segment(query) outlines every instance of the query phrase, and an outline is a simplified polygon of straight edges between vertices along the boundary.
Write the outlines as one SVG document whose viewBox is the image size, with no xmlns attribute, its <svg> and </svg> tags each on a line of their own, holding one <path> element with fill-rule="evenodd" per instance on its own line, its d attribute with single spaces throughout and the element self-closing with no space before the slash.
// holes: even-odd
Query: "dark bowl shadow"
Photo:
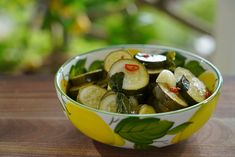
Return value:
<svg viewBox="0 0 235 157">
<path fill-rule="evenodd" d="M 183 153 L 188 142 L 189 141 L 184 141 L 176 144 L 160 148 L 153 148 L 144 150 L 128 149 L 124 148 L 120 148 L 103 144 L 95 141 L 93 141 L 93 143 L 95 147 L 102 157 L 128 157 L 132 156 L 137 157 L 145 157 L 149 156 L 153 157 L 155 156 L 157 157 L 162 156 L 166 157 L 179 156 Z"/>
</svg>

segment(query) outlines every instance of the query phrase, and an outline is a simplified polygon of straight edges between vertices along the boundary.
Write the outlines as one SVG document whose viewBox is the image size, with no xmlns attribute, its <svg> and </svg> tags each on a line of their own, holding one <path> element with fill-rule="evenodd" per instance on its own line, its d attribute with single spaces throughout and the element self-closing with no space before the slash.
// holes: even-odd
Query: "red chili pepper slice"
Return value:
<svg viewBox="0 0 235 157">
<path fill-rule="evenodd" d="M 144 58 L 148 58 L 150 56 L 148 54 L 144 54 L 143 56 Z"/>
<path fill-rule="evenodd" d="M 206 99 L 211 96 L 211 92 L 210 91 L 206 91 L 205 93 L 205 97 Z"/>
<path fill-rule="evenodd" d="M 129 71 L 137 71 L 139 68 L 139 66 L 135 64 L 125 64 L 125 69 Z"/>
<path fill-rule="evenodd" d="M 169 90 L 174 93 L 178 93 L 180 89 L 179 87 L 170 87 Z"/>
</svg>

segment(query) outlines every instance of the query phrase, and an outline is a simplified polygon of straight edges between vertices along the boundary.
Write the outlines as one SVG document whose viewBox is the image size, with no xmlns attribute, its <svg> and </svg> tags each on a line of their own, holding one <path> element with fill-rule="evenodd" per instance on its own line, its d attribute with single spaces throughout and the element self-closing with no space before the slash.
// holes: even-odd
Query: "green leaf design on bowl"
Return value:
<svg viewBox="0 0 235 157">
<path fill-rule="evenodd" d="M 136 144 L 134 145 L 141 145 L 145 147 L 153 143 L 153 140 L 158 139 L 166 135 L 169 129 L 173 126 L 174 122 L 169 121 L 165 120 L 161 120 L 157 118 L 150 118 L 140 119 L 137 117 L 130 117 L 121 121 L 116 127 L 114 131 L 122 137 L 134 143 Z"/>
<path fill-rule="evenodd" d="M 190 124 L 194 123 L 192 122 L 187 122 L 183 123 L 168 131 L 167 134 L 169 135 L 173 135 L 178 133 L 182 131 L 187 128 Z"/>
</svg>

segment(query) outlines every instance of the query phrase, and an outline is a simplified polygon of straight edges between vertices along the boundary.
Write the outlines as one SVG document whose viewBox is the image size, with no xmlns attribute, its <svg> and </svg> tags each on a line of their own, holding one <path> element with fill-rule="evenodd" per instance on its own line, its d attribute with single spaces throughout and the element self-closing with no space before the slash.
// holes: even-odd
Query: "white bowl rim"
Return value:
<svg viewBox="0 0 235 157">
<path fill-rule="evenodd" d="M 143 44 L 124 44 L 122 45 L 118 45 L 110 46 L 103 48 L 96 49 L 82 54 L 77 55 L 67 60 L 58 70 L 55 76 L 54 83 L 56 90 L 57 90 L 70 101 L 74 104 L 75 104 L 83 108 L 87 109 L 91 111 L 100 113 L 108 115 L 117 116 L 140 117 L 148 117 L 159 116 L 175 114 L 189 110 L 190 110 L 205 104 L 210 101 L 217 95 L 221 88 L 223 81 L 223 80 L 222 76 L 220 72 L 212 63 L 205 59 L 199 56 L 188 51 L 177 48 L 170 47 L 166 46 L 155 45 Z M 217 86 L 215 90 L 210 97 L 209 97 L 203 101 L 194 105 L 181 109 L 173 111 L 159 113 L 151 114 L 126 114 L 110 112 L 97 109 L 87 106 L 76 101 L 72 99 L 61 89 L 60 84 L 58 77 L 62 72 L 64 67 L 68 64 L 73 60 L 80 56 L 85 56 L 88 54 L 93 53 L 104 50 L 122 48 L 134 48 L 132 49 L 144 48 L 144 47 L 148 48 L 161 49 L 171 50 L 179 52 L 183 54 L 186 54 L 194 58 L 196 58 L 208 65 L 213 69 L 217 76 L 218 80 Z"/>
</svg>

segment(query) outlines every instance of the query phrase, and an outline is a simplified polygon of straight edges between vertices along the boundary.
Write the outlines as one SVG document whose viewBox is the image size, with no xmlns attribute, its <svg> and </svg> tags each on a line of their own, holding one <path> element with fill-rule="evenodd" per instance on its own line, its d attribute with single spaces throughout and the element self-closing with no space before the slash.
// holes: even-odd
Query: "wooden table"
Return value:
<svg viewBox="0 0 235 157">
<path fill-rule="evenodd" d="M 215 113 L 208 123 L 196 134 L 188 140 L 175 145 L 159 149 L 145 150 L 131 150 L 112 147 L 94 141 L 88 138 L 78 131 L 73 126 L 65 117 L 61 109 L 55 93 L 53 81 L 53 76 L 37 76 L 0 76 L 0 156 L 79 156 L 83 157 L 88 156 L 99 156 L 106 157 L 115 156 L 120 157 L 139 156 L 143 157 L 152 156 L 163 156 L 167 157 L 180 156 L 186 156 L 190 157 L 197 156 L 203 156 L 207 157 L 212 156 L 224 157 L 226 156 L 235 157 L 235 91 L 235 77 L 226 77 L 224 80 L 224 85 L 222 89 L 222 95 Z"/>
</svg>

